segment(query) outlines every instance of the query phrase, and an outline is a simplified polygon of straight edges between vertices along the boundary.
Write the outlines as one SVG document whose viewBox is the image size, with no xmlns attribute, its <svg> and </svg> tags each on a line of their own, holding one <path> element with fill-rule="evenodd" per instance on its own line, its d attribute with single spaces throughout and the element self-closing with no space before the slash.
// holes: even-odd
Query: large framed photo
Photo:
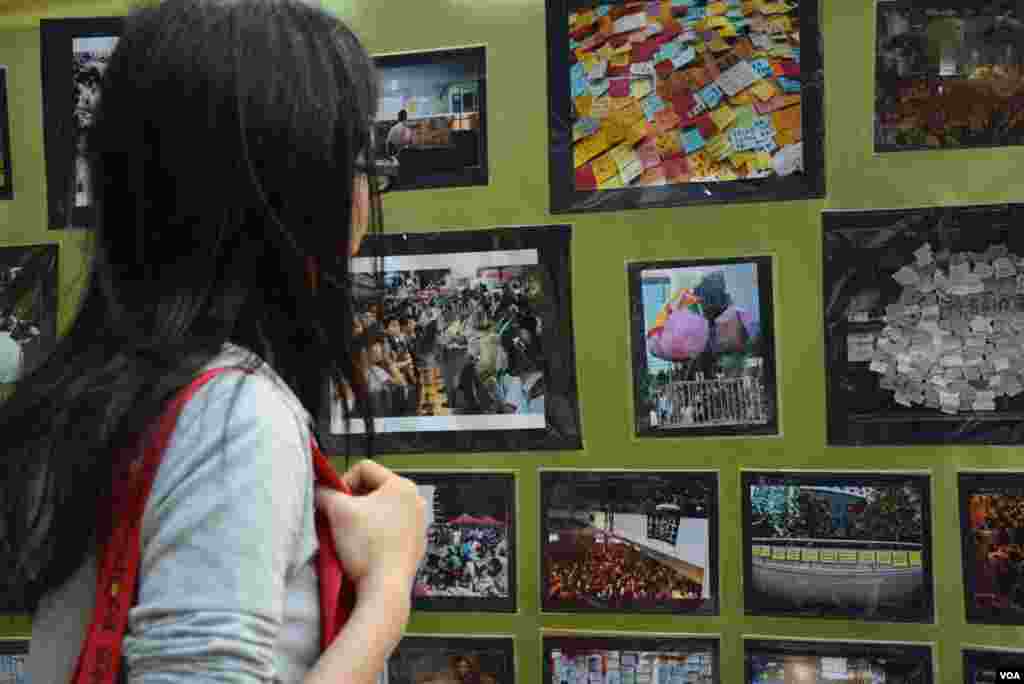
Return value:
<svg viewBox="0 0 1024 684">
<path fill-rule="evenodd" d="M 426 556 L 417 575 L 413 592 L 413 608 L 422 611 L 437 610 L 483 612 L 515 612 L 517 603 L 517 528 L 515 477 L 511 474 L 477 471 L 467 472 L 409 471 L 403 470 L 400 474 L 414 481 L 420 493 L 428 501 L 428 543 Z"/>
<path fill-rule="evenodd" d="M 13 199 L 13 178 L 10 127 L 8 102 L 7 67 L 0 64 L 0 200 L 6 200 Z"/>
<path fill-rule="evenodd" d="M 935 680 L 932 647 L 926 644 L 888 642 L 876 643 L 857 641 L 808 641 L 761 639 L 744 639 L 746 681 L 755 684 L 799 684 L 805 682 L 896 682 L 902 684 L 933 684 Z"/>
<path fill-rule="evenodd" d="M 707 471 L 596 471 L 544 469 L 540 472 L 541 494 L 541 606 L 545 612 L 676 613 L 711 615 L 718 613 L 718 537 L 717 472 Z"/>
<path fill-rule="evenodd" d="M 486 69 L 485 46 L 378 55 L 374 57 L 380 78 L 380 99 L 374 127 L 375 149 L 378 171 L 388 190 L 406 190 L 486 185 L 488 181 Z"/>
<path fill-rule="evenodd" d="M 828 443 L 835 445 L 975 443 L 988 444 L 1020 444 L 1024 439 L 1024 237 L 1018 229 L 1024 217 L 1024 204 L 1008 204 L 854 212 L 832 211 L 824 212 L 824 317 L 826 352 Z"/>
<path fill-rule="evenodd" d="M 963 660 L 964 684 L 994 684 L 998 682 L 1024 681 L 1024 650 L 964 648 L 963 653 Z"/>
<path fill-rule="evenodd" d="M 14 684 L 32 684 L 28 680 L 26 669 L 26 662 L 29 653 L 30 639 L 26 638 L 0 638 L 0 682 Z"/>
<path fill-rule="evenodd" d="M 58 266 L 58 247 L 54 245 L 35 245 L 31 246 L 0 248 L 0 403 L 8 396 L 19 379 L 34 371 L 53 350 L 57 340 Z"/>
<path fill-rule="evenodd" d="M 1024 18 L 1020 4 L 1002 0 L 881 0 L 877 6 L 875 152 L 888 152 L 925 149 L 950 149 L 1024 145 L 1024 86 L 1021 81 L 1024 40 Z"/>
<path fill-rule="evenodd" d="M 100 18 L 46 19 L 40 20 L 45 160 L 46 164 L 48 222 L 50 229 L 90 228 L 95 225 L 95 209 L 93 205 L 85 153 L 86 138 L 99 100 L 102 76 L 123 29 L 123 19 L 119 17 Z M 67 95 L 70 91 L 73 95 L 72 104 L 68 105 Z"/>
<path fill-rule="evenodd" d="M 609 635 L 546 633 L 542 637 L 544 660 L 543 681 L 555 684 L 576 684 L 583 681 L 593 684 L 654 684 L 662 682 L 694 684 L 716 684 L 720 682 L 719 639 L 682 635 L 619 634 Z"/>
<path fill-rule="evenodd" d="M 771 256 L 737 258 L 633 263 L 628 265 L 630 299 L 635 431 L 638 436 L 651 437 L 727 435 L 771 435 L 779 433 Z"/>
<path fill-rule="evenodd" d="M 1024 472 L 975 472 L 959 474 L 959 483 L 964 579 L 967 619 L 971 622 L 1013 624 L 1024 625 Z"/>
<path fill-rule="evenodd" d="M 550 193 L 552 213 L 618 210 L 711 203 L 794 200 L 825 196 L 822 52 L 818 0 L 782 0 L 758 3 L 604 0 L 547 0 Z"/>
<path fill-rule="evenodd" d="M 369 236 L 359 257 L 352 261 L 357 318 L 357 347 L 368 351 L 370 397 L 375 420 L 374 448 L 379 452 L 478 451 L 581 448 L 571 304 L 570 229 L 567 225 Z M 331 435 L 339 452 L 346 432 L 344 393 L 332 387 L 328 398 Z M 359 447 L 367 437 L 363 418 L 349 419 L 347 433 Z"/>
<path fill-rule="evenodd" d="M 932 622 L 934 614 L 930 525 L 929 475 L 898 473 L 838 473 L 778 471 L 742 473 L 745 575 L 745 614 L 750 615 L 839 618 L 897 622 Z"/>
<path fill-rule="evenodd" d="M 378 684 L 516 684 L 515 670 L 514 641 L 512 637 L 487 636 L 471 637 L 441 635 L 431 636 L 409 635 L 403 638 L 388 660 L 384 670 L 378 679 Z"/>
</svg>

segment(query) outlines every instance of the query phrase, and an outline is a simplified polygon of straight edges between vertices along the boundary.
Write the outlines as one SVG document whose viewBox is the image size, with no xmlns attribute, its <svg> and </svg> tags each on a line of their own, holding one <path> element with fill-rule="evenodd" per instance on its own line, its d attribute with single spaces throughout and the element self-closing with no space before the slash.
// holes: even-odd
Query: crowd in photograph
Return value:
<svg viewBox="0 0 1024 684">
<path fill-rule="evenodd" d="M 374 415 L 381 417 L 489 414 L 544 414 L 544 360 L 541 346 L 542 324 L 523 283 L 518 279 L 498 285 L 450 288 L 445 275 L 432 282 L 416 274 L 391 274 L 384 296 L 363 307 L 356 320 L 356 348 L 367 353 L 369 389 Z"/>
<path fill-rule="evenodd" d="M 618 606 L 638 601 L 659 601 L 693 599 L 700 599 L 702 586 L 689 580 L 667 566 L 633 549 L 628 544 L 612 544 L 594 543 L 576 559 L 550 560 L 548 568 L 548 599 L 572 601 L 595 600 L 606 606 Z"/>
<path fill-rule="evenodd" d="M 428 549 L 424 564 L 417 578 L 414 594 L 419 597 L 505 597 L 509 596 L 508 575 L 508 542 L 504 527 L 498 526 L 475 527 L 440 525 L 433 525 L 428 534 Z"/>
</svg>

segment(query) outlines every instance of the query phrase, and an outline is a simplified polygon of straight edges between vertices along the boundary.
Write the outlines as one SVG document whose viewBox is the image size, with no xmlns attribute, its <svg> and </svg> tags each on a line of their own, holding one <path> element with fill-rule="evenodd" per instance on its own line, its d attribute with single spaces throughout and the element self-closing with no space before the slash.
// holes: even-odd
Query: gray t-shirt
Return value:
<svg viewBox="0 0 1024 684">
<path fill-rule="evenodd" d="M 310 417 L 286 384 L 265 364 L 255 376 L 231 371 L 212 379 L 185 404 L 154 481 L 142 520 L 139 601 L 132 607 L 122 653 L 122 681 L 132 684 L 193 684 L 204 681 L 238 684 L 261 682 L 300 683 L 319 657 L 320 615 L 314 557 L 319 545 L 315 532 Z M 71 681 L 94 605 L 97 576 L 93 557 L 63 586 L 44 597 L 33 619 L 30 651 L 26 664 L 28 682 L 59 684 Z M 241 349 L 230 344 L 207 368 L 236 365 L 242 360 Z M 221 441 L 227 420 L 226 442 Z"/>
</svg>

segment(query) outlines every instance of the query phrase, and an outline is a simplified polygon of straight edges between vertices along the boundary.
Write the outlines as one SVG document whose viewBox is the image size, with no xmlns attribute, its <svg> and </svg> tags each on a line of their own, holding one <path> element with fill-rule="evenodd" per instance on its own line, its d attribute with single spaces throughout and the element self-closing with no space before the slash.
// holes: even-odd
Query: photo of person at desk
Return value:
<svg viewBox="0 0 1024 684">
<path fill-rule="evenodd" d="M 398 190 L 483 185 L 487 183 L 483 47 L 458 50 L 377 57 L 377 62 L 381 83 L 379 105 L 374 128 L 375 150 L 380 175 L 384 176 L 390 190 Z"/>
</svg>

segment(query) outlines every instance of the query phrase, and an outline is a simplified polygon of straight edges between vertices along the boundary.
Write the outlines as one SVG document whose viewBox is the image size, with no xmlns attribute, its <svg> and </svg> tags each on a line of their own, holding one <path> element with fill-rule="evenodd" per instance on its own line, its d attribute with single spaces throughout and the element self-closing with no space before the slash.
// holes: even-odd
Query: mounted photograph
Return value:
<svg viewBox="0 0 1024 684">
<path fill-rule="evenodd" d="M 822 38 L 818 0 L 796 0 L 749 3 L 710 2 L 547 0 L 550 195 L 552 213 L 607 211 L 699 204 L 779 201 L 825 196 Z"/>
<path fill-rule="evenodd" d="M 1018 230 L 1024 218 L 1022 203 L 866 211 L 827 211 L 823 213 L 824 306 L 827 437 L 829 445 L 972 444 L 1024 444 L 1024 235 Z"/>
<path fill-rule="evenodd" d="M 379 180 L 387 191 L 488 185 L 486 81 L 486 49 L 482 46 L 376 55 L 374 59 L 380 80 L 379 106 L 374 125 L 374 149 Z"/>
<path fill-rule="evenodd" d="M 517 601 L 517 563 L 516 495 L 514 475 L 482 471 L 452 472 L 401 470 L 399 474 L 412 480 L 428 503 L 428 542 L 426 554 L 416 578 L 413 593 L 413 608 L 423 611 L 515 612 Z"/>
<path fill-rule="evenodd" d="M 640 634 L 590 635 L 545 633 L 542 637 L 544 660 L 543 681 L 559 684 L 577 684 L 584 681 L 593 684 L 719 684 L 719 639 L 681 635 L 677 636 Z"/>
<path fill-rule="evenodd" d="M 637 437 L 707 436 L 714 435 L 774 435 L 779 433 L 771 256 L 740 258 L 628 263 L 629 292 L 630 296 L 635 429 Z"/>
<path fill-rule="evenodd" d="M 718 613 L 717 530 L 717 473 L 712 471 L 676 471 L 541 470 L 541 606 L 545 612 L 677 613 L 713 615 Z"/>
<path fill-rule="evenodd" d="M 983 148 L 1024 144 L 1024 15 L 1020 3 L 1004 0 L 882 0 L 877 3 L 875 152 L 893 152 L 910 150 Z"/>
<path fill-rule="evenodd" d="M 1024 472 L 975 472 L 959 474 L 959 480 L 965 598 L 968 623 L 1024 624 Z"/>
<path fill-rule="evenodd" d="M 778 472 L 742 472 L 745 570 L 745 614 L 931 623 L 934 615 L 928 474 L 864 473 Z"/>
<path fill-rule="evenodd" d="M 388 659 L 384 670 L 378 678 L 378 684 L 516 684 L 515 670 L 514 639 L 510 637 L 475 637 L 447 635 L 427 636 L 406 634 Z"/>
<path fill-rule="evenodd" d="M 843 682 L 899 684 L 931 684 L 935 682 L 932 648 L 924 644 L 817 641 L 800 641 L 764 639 L 745 639 L 746 667 L 745 681 L 751 684 L 802 684 L 814 682 Z"/>
<path fill-rule="evenodd" d="M 95 212 L 89 180 L 85 146 L 88 133 L 93 124 L 95 109 L 99 101 L 102 78 L 122 31 L 123 18 L 117 17 L 97 18 L 40 19 L 44 133 L 48 219 L 50 229 L 91 228 L 95 225 Z M 69 92 L 73 94 L 71 106 L 67 105 Z"/>
<path fill-rule="evenodd" d="M 518 450 L 523 449 L 577 449 L 581 447 L 572 323 L 569 262 L 570 230 L 566 225 L 469 231 L 375 235 L 365 240 L 361 255 L 352 261 L 356 316 L 355 349 L 367 359 L 370 407 L 374 418 L 374 446 L 382 452 Z M 365 420 L 354 416 L 354 394 L 332 386 L 329 401 L 330 432 L 339 445 L 346 433 L 358 441 L 366 438 Z M 345 408 L 350 416 L 346 429 Z"/>
</svg>

